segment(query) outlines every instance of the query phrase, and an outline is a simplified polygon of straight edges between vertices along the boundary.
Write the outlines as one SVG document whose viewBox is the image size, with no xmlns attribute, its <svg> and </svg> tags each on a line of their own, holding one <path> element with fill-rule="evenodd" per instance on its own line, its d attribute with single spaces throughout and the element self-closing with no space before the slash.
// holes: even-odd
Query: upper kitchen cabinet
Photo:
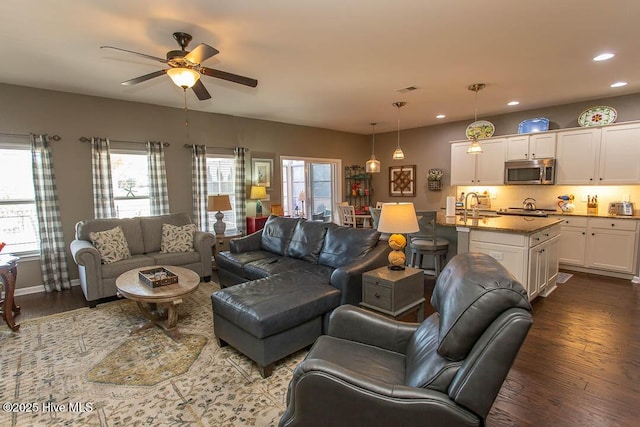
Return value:
<svg viewBox="0 0 640 427">
<path fill-rule="evenodd" d="M 483 149 L 483 153 L 477 154 L 468 154 L 467 150 L 469 146 L 469 142 L 459 142 L 451 144 L 451 185 L 504 185 L 505 138 L 496 138 L 494 139 L 480 140 Z"/>
<path fill-rule="evenodd" d="M 535 133 L 533 134 L 512 136 L 506 139 L 506 160 L 530 160 L 546 158 L 554 158 L 556 153 L 556 133 Z"/>
<path fill-rule="evenodd" d="M 635 124 L 623 125 L 602 128 L 598 180 L 600 184 L 636 184 L 640 182 L 640 122 Z"/>
<path fill-rule="evenodd" d="M 582 185 L 599 184 L 640 184 L 640 123 L 622 125 L 614 125 L 598 128 L 588 128 L 557 133 L 557 161 L 556 184 Z"/>
<path fill-rule="evenodd" d="M 585 128 L 581 129 L 557 133 L 556 176 L 556 184 L 583 185 L 594 184 L 597 179 L 597 164 L 599 152 L 601 130 L 598 128 Z"/>
</svg>

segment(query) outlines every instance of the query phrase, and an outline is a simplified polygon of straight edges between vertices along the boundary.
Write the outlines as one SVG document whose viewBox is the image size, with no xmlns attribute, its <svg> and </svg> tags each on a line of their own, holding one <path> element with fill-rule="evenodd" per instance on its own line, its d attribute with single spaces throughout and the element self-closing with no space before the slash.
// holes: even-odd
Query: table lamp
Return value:
<svg viewBox="0 0 640 427">
<path fill-rule="evenodd" d="M 377 230 L 383 233 L 387 233 L 391 234 L 389 238 L 389 245 L 393 251 L 388 255 L 389 264 L 388 268 L 392 270 L 405 270 L 406 256 L 404 250 L 407 240 L 404 234 L 419 232 L 419 227 L 415 210 L 413 203 L 383 203 Z"/>
<path fill-rule="evenodd" d="M 221 211 L 227 211 L 232 209 L 229 197 L 228 195 L 217 195 L 213 196 L 208 196 L 207 211 L 218 211 L 215 215 L 216 221 L 214 224 L 214 231 L 216 235 L 223 235 L 226 229 L 226 225 L 223 221 L 224 215 Z"/>
<path fill-rule="evenodd" d="M 250 195 L 250 199 L 257 200 L 256 209 L 256 216 L 262 216 L 262 205 L 261 200 L 267 197 L 266 191 L 266 187 L 262 186 L 251 186 Z"/>
</svg>

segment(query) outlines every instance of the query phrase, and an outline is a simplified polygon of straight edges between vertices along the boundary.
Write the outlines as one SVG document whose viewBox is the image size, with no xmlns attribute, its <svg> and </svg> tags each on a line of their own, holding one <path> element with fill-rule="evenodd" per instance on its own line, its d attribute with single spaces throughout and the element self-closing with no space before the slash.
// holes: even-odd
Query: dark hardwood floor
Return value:
<svg viewBox="0 0 640 427">
<path fill-rule="evenodd" d="M 537 298 L 533 304 L 534 324 L 495 402 L 487 421 L 487 426 L 636 426 L 640 417 L 640 286 L 626 280 L 609 278 L 581 273 L 574 273 L 573 277 L 566 283 L 558 285 L 558 289 L 547 298 Z M 22 314 L 16 319 L 20 321 L 86 306 L 80 287 L 75 287 L 71 290 L 59 293 L 18 296 L 17 303 L 22 306 Z M 429 301 L 434 282 L 425 275 L 425 298 Z M 427 303 L 425 314 L 433 313 L 433 308 Z M 415 321 L 415 313 L 402 320 Z"/>
</svg>

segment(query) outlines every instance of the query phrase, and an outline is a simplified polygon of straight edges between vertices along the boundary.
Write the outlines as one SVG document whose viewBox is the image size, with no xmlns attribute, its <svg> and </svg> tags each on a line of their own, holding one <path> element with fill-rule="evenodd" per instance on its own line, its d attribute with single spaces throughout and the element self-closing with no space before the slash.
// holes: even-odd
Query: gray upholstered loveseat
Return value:
<svg viewBox="0 0 640 427">
<path fill-rule="evenodd" d="M 76 239 L 71 242 L 70 247 L 74 260 L 78 264 L 80 283 L 86 299 L 91 307 L 95 307 L 99 299 L 116 295 L 115 281 L 120 274 L 135 268 L 157 265 L 171 265 L 184 267 L 194 271 L 205 281 L 209 281 L 212 273 L 212 248 L 215 243 L 215 237 L 210 233 L 195 231 L 193 238 L 193 252 L 161 253 L 162 229 L 164 224 L 182 226 L 193 223 L 187 213 L 177 213 L 166 215 L 117 219 L 96 219 L 80 221 L 76 225 Z M 118 226 L 122 227 L 131 257 L 107 264 L 102 264 L 101 255 L 91 242 L 90 233 L 110 230 Z"/>
<path fill-rule="evenodd" d="M 300 349 L 310 345 L 324 332 L 329 314 L 338 306 L 344 304 L 358 304 L 362 298 L 362 273 L 386 265 L 390 250 L 386 241 L 381 241 L 379 231 L 343 227 L 335 224 L 294 218 L 272 216 L 266 221 L 264 229 L 245 237 L 230 240 L 230 251 L 216 253 L 219 280 L 226 288 L 213 293 L 214 332 L 221 346 L 228 343 L 256 362 L 264 377 L 270 375 L 274 362 Z"/>
</svg>

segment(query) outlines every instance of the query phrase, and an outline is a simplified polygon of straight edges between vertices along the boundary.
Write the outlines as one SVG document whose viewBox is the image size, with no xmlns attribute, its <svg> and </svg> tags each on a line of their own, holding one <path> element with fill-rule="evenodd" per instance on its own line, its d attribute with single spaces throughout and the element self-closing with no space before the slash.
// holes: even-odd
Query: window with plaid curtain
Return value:
<svg viewBox="0 0 640 427">
<path fill-rule="evenodd" d="M 199 230 L 205 231 L 209 231 L 207 209 L 207 176 L 206 153 L 206 147 L 203 145 L 192 145 L 192 176 L 193 220 Z"/>
<path fill-rule="evenodd" d="M 161 215 L 169 213 L 168 191 L 165 167 L 165 163 L 164 148 L 162 142 L 156 142 L 150 141 L 146 143 L 147 149 L 149 187 L 150 209 L 151 215 Z"/>
<path fill-rule="evenodd" d="M 237 147 L 234 149 L 235 159 L 236 179 L 235 188 L 235 206 L 237 230 L 243 234 L 246 234 L 246 178 L 245 157 L 246 149 L 243 147 Z"/>
<path fill-rule="evenodd" d="M 41 269 L 44 286 L 47 292 L 58 291 L 65 289 L 71 289 L 65 256 L 65 248 L 54 172 L 52 164 L 48 139 L 46 135 L 31 135 L 32 166 L 36 208 L 39 229 Z"/>
<path fill-rule="evenodd" d="M 92 146 L 92 168 L 93 186 L 94 208 L 94 214 L 95 218 L 112 218 L 117 216 L 114 200 L 111 172 L 110 149 L 110 144 L 108 139 L 94 137 L 91 142 Z"/>
</svg>

